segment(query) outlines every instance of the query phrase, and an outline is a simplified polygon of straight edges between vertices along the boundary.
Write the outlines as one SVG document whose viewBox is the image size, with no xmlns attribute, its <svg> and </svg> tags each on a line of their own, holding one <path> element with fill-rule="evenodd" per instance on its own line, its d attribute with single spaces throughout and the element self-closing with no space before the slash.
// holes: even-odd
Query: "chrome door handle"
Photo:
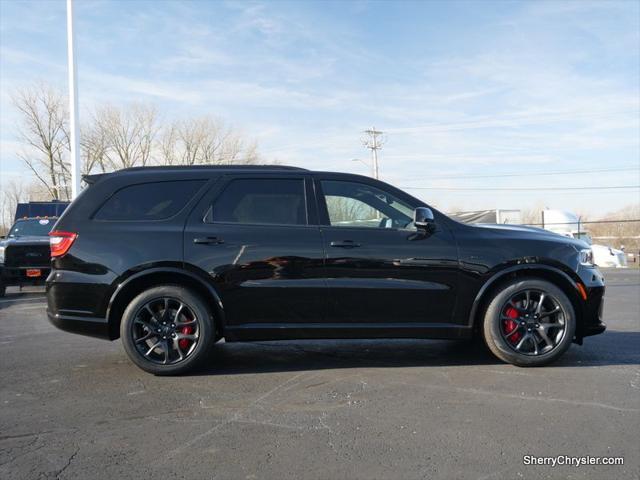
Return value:
<svg viewBox="0 0 640 480">
<path fill-rule="evenodd" d="M 359 243 L 357 243 L 351 240 L 344 240 L 342 241 L 332 241 L 330 244 L 331 247 L 342 248 L 354 248 L 359 247 L 362 245 Z"/>
<path fill-rule="evenodd" d="M 208 236 L 206 237 L 202 237 L 194 238 L 193 241 L 194 244 L 221 244 L 225 242 L 220 238 L 213 236 Z"/>
</svg>

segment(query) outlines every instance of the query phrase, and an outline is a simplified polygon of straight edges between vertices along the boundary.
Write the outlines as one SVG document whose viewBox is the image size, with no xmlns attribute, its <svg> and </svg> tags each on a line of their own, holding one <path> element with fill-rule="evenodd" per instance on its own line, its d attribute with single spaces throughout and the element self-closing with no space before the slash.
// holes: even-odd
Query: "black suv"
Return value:
<svg viewBox="0 0 640 480">
<path fill-rule="evenodd" d="M 464 339 L 480 335 L 498 358 L 520 366 L 538 366 L 556 359 L 573 343 L 606 330 L 600 318 L 605 283 L 586 244 L 544 230 L 510 225 L 469 225 L 458 223 L 397 188 L 373 179 L 349 174 L 317 172 L 282 166 L 134 168 L 85 178 L 89 185 L 60 218 L 51 234 L 52 271 L 47 281 L 48 317 L 60 329 L 112 340 L 120 337 L 132 362 L 154 375 L 184 373 L 205 359 L 212 345 L 223 337 L 227 342 L 284 339 L 350 338 L 419 338 Z"/>
<path fill-rule="evenodd" d="M 6 238 L 0 238 L 0 297 L 5 296 L 6 286 L 42 285 L 49 274 L 51 267 L 49 241 L 49 233 L 58 218 L 38 217 L 36 218 L 23 218 L 16 221 L 9 231 Z"/>
</svg>

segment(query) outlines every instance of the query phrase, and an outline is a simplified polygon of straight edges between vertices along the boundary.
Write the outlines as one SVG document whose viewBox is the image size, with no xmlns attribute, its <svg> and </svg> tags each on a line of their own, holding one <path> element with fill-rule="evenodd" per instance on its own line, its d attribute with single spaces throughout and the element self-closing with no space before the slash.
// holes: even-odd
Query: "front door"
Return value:
<svg viewBox="0 0 640 480">
<path fill-rule="evenodd" d="M 319 323 L 323 321 L 327 297 L 326 285 L 323 276 L 323 265 L 321 237 L 315 216 L 314 202 L 309 202 L 310 180 L 303 175 L 263 175 L 259 178 L 241 175 L 223 177 L 192 213 L 185 231 L 185 261 L 189 267 L 204 270 L 211 278 L 220 296 L 225 315 L 225 329 L 229 339 L 239 338 L 246 339 L 274 336 L 283 324 Z"/>
<path fill-rule="evenodd" d="M 319 195 L 319 206 L 326 260 L 327 283 L 329 287 L 329 317 L 331 322 L 378 326 L 382 324 L 406 325 L 409 329 L 420 326 L 431 327 L 451 322 L 457 287 L 457 248 L 450 232 L 436 221 L 436 232 L 420 236 L 413 225 L 413 210 L 417 205 L 413 205 L 409 197 L 405 198 L 385 190 L 385 184 L 374 181 L 347 181 L 328 175 L 315 180 Z"/>
</svg>

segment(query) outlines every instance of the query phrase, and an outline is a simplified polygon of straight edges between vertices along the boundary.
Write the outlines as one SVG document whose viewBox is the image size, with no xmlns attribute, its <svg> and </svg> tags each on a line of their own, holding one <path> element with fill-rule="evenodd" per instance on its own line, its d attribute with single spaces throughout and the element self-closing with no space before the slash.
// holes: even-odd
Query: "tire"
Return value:
<svg viewBox="0 0 640 480">
<path fill-rule="evenodd" d="M 207 358 L 215 339 L 215 327 L 212 313 L 202 298 L 186 288 L 176 285 L 164 285 L 151 288 L 141 293 L 130 302 L 123 315 L 120 328 L 121 337 L 124 349 L 131 361 L 144 370 L 155 375 L 178 375 L 186 373 L 201 365 Z M 180 342 L 188 342 L 184 348 L 179 347 Z M 163 316 L 165 311 L 169 312 L 168 317 Z"/>
<path fill-rule="evenodd" d="M 0 298 L 5 297 L 6 291 L 6 286 L 0 277 Z"/>
<path fill-rule="evenodd" d="M 576 317 L 572 303 L 561 289 L 552 283 L 541 279 L 528 278 L 515 280 L 502 286 L 494 295 L 490 301 L 484 315 L 482 329 L 484 341 L 491 352 L 502 361 L 521 367 L 543 366 L 557 360 L 571 345 L 576 330 Z M 542 307 L 538 308 L 538 303 L 542 303 Z"/>
</svg>

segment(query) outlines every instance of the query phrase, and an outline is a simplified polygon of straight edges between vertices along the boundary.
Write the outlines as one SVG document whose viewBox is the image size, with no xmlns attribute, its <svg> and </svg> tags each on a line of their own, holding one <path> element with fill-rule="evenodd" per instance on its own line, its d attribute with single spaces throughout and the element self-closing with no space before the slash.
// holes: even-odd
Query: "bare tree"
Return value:
<svg viewBox="0 0 640 480">
<path fill-rule="evenodd" d="M 246 164 L 255 163 L 258 159 L 257 148 L 256 144 L 245 141 L 241 134 L 226 126 L 220 121 L 208 116 L 172 122 L 164 131 L 160 143 L 161 156 L 160 163 L 174 165 L 174 164 L 185 165 L 235 163 Z"/>
<path fill-rule="evenodd" d="M 217 162 L 213 163 L 238 164 L 253 164 L 257 162 L 259 158 L 257 151 L 257 145 L 255 142 L 249 143 L 237 132 L 228 130 L 226 133 L 217 158 Z"/>
<path fill-rule="evenodd" d="M 28 183 L 21 179 L 13 179 L 3 183 L 0 192 L 0 232 L 5 235 L 14 222 L 14 218 L 18 203 L 29 201 L 46 201 L 51 199 L 49 189 L 39 181 L 32 181 Z"/>
<path fill-rule="evenodd" d="M 81 130 L 80 142 L 82 158 L 82 174 L 89 174 L 98 171 L 103 173 L 110 170 L 109 160 L 107 156 L 107 152 L 109 147 L 109 139 L 106 134 L 100 123 L 95 120 L 86 127 Z"/>
<path fill-rule="evenodd" d="M 17 137 L 24 143 L 25 148 L 19 155 L 36 177 L 46 188 L 52 199 L 68 199 L 70 192 L 68 187 L 70 178 L 70 172 L 68 160 L 69 140 L 66 105 L 64 97 L 61 93 L 43 84 L 17 91 L 13 97 L 13 102 L 22 118 Z"/>
<path fill-rule="evenodd" d="M 588 224 L 586 227 L 592 236 L 594 242 L 619 248 L 622 244 L 632 252 L 637 253 L 640 249 L 640 204 L 631 204 L 614 212 L 609 213 L 601 218 L 605 222 Z"/>
<path fill-rule="evenodd" d="M 17 204 L 25 199 L 26 189 L 24 183 L 16 180 L 10 180 L 2 185 L 2 194 L 0 197 L 0 210 L 1 220 L 0 229 L 5 235 L 13 223 L 13 222 Z"/>
<path fill-rule="evenodd" d="M 128 167 L 154 164 L 183 165 L 210 164 L 255 164 L 259 159 L 256 143 L 248 140 L 242 133 L 211 116 L 196 117 L 172 122 L 165 126 L 160 125 L 156 108 L 150 105 L 131 104 L 121 107 L 108 105 L 96 108 L 93 113 L 84 117 L 80 141 L 83 173 L 106 172 Z M 43 83 L 16 92 L 13 97 L 14 103 L 22 118 L 18 135 L 24 146 L 20 157 L 42 185 L 45 193 L 37 192 L 38 197 L 68 200 L 70 195 L 71 172 L 69 158 L 70 147 L 66 96 Z"/>
<path fill-rule="evenodd" d="M 356 199 L 336 196 L 327 196 L 326 199 L 328 213 L 332 223 L 356 223 L 377 218 L 377 211 L 372 207 L 367 204 Z"/>
<path fill-rule="evenodd" d="M 174 123 L 172 127 L 176 134 L 175 141 L 176 153 L 180 164 L 187 165 L 193 165 L 201 163 L 207 163 L 208 151 L 215 151 L 218 147 L 218 125 L 207 117 L 184 120 L 180 122 Z"/>
<path fill-rule="evenodd" d="M 122 108 L 111 106 L 106 106 L 99 109 L 96 114 L 94 128 L 106 142 L 106 147 L 104 151 L 105 167 L 111 170 L 136 166 L 146 166 L 150 161 L 158 130 L 157 113 L 155 107 L 139 104 L 135 104 Z M 94 151 L 93 148 L 86 151 Z"/>
<path fill-rule="evenodd" d="M 164 130 L 159 141 L 160 159 L 160 163 L 166 165 L 178 165 L 182 163 L 182 159 L 180 154 L 177 149 L 179 135 L 178 131 L 180 127 L 175 123 L 170 123 Z"/>
<path fill-rule="evenodd" d="M 540 225 L 542 220 L 542 212 L 545 208 L 544 204 L 536 203 L 533 207 L 527 208 L 521 210 L 521 222 L 526 225 Z"/>
</svg>

